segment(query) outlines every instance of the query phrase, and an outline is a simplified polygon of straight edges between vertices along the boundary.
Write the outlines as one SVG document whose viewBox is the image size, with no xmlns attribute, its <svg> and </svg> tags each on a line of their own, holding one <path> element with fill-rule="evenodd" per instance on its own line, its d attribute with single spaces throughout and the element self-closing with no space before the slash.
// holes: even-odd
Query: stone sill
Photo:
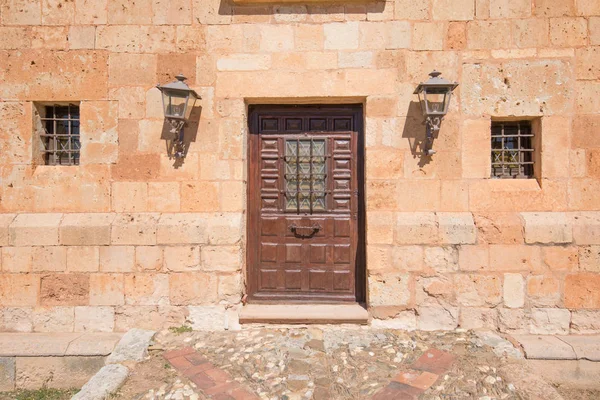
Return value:
<svg viewBox="0 0 600 400">
<path fill-rule="evenodd" d="M 30 333 L 26 334 L 20 333 L 0 333 L 0 357 L 49 357 L 78 356 L 106 356 L 110 354 L 123 335 L 122 333 Z"/>
<path fill-rule="evenodd" d="M 240 310 L 239 319 L 241 324 L 258 323 L 283 324 L 368 324 L 369 315 L 366 309 L 357 304 L 279 304 L 275 305 L 269 304 L 250 304 L 245 306 Z"/>
</svg>

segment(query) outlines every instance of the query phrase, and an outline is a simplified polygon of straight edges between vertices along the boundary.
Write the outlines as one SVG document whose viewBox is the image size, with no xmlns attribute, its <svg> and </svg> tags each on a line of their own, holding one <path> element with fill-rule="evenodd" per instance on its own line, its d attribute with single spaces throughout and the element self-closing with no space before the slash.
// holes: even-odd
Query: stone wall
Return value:
<svg viewBox="0 0 600 400">
<path fill-rule="evenodd" d="M 577 239 L 581 232 L 595 232 L 596 216 L 578 212 L 600 210 L 600 109 L 600 3 L 596 0 L 422 0 L 310 2 L 306 5 L 237 3 L 226 0 L 4 0 L 0 5 L 0 238 L 2 250 L 0 277 L 0 330 L 122 330 L 132 326 L 180 325 L 188 317 L 197 326 L 208 326 L 205 315 L 224 317 L 226 308 L 241 301 L 245 259 L 247 103 L 363 102 L 365 110 L 368 302 L 375 316 L 421 328 L 490 325 L 505 330 L 568 329 L 597 332 L 598 286 L 598 252 L 595 239 Z M 509 117 L 535 118 L 540 125 L 536 180 L 489 180 L 490 176 L 490 120 Z M 72 168 L 38 165 L 35 103 L 79 102 L 81 113 L 81 165 Z M 162 135 L 164 123 L 157 83 L 169 82 L 180 71 L 203 98 L 185 135 L 191 146 L 183 164 L 169 158 Z M 439 153 L 429 159 L 418 155 L 425 132 L 413 89 L 435 68 L 460 84 L 433 148 Z"/>
</svg>

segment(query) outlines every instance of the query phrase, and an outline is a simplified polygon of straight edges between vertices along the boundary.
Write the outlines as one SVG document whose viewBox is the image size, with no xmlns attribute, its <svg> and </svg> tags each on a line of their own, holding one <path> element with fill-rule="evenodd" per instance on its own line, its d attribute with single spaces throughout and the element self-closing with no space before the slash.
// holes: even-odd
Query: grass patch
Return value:
<svg viewBox="0 0 600 400">
<path fill-rule="evenodd" d="M 36 390 L 19 390 L 12 392 L 0 393 L 0 400 L 9 400 L 7 399 L 16 400 L 68 400 L 80 390 L 78 389 L 59 389 L 44 388 Z"/>
<path fill-rule="evenodd" d="M 170 326 L 169 331 L 175 334 L 181 334 L 189 332 L 192 332 L 192 327 L 184 325 L 183 325 L 179 327 L 171 327 Z"/>
</svg>

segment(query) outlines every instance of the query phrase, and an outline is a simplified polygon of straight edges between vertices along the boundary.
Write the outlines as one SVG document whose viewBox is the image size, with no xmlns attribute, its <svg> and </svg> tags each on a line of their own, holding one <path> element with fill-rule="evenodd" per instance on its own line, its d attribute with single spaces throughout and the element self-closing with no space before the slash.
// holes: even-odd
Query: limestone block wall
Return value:
<svg viewBox="0 0 600 400">
<path fill-rule="evenodd" d="M 595 216 L 579 221 L 577 214 L 600 210 L 600 108 L 600 3 L 596 0 L 395 0 L 261 3 L 225 0 L 6 0 L 0 3 L 0 238 L 2 253 L 0 271 L 0 330 L 122 330 L 134 324 L 145 327 L 182 323 L 186 317 L 199 327 L 227 315 L 225 308 L 238 303 L 244 293 L 248 103 L 363 103 L 365 135 L 368 302 L 376 317 L 427 329 L 444 320 L 443 327 L 489 323 L 501 329 L 527 330 L 534 319 L 549 327 L 569 313 L 570 329 L 578 329 L 598 311 L 597 296 L 598 265 L 594 240 L 579 242 L 576 230 L 594 232 Z M 534 119 L 538 127 L 536 179 L 490 180 L 490 127 L 492 119 Z M 81 164 L 77 166 L 40 166 L 35 125 L 37 106 L 57 102 L 77 102 L 81 112 Z M 202 98 L 185 136 L 190 148 L 183 162 L 170 159 L 162 136 L 164 119 L 156 83 L 166 83 L 182 72 Z M 425 131 L 413 89 L 435 68 L 460 83 L 433 147 L 438 153 L 429 159 L 419 154 Z M 548 214 L 562 223 L 546 230 Z M 594 324 L 580 330 L 599 330 Z"/>
<path fill-rule="evenodd" d="M 498 212 L 482 214 L 417 212 L 413 213 L 377 213 L 371 220 L 371 241 L 368 247 L 370 303 L 375 326 L 430 330 L 467 329 L 490 329 L 508 333 L 561 334 L 587 334 L 600 332 L 600 212 Z"/>
</svg>

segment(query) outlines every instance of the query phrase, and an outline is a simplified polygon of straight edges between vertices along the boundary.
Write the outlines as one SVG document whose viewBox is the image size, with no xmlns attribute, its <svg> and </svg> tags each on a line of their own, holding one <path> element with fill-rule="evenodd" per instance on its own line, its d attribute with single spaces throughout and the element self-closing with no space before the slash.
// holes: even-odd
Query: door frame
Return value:
<svg viewBox="0 0 600 400">
<path fill-rule="evenodd" d="M 258 253 L 259 237 L 254 230 L 260 220 L 260 190 L 256 190 L 260 185 L 260 169 L 251 170 L 253 165 L 259 165 L 260 156 L 259 151 L 258 118 L 260 113 L 269 112 L 292 112 L 302 115 L 320 110 L 324 113 L 337 111 L 352 112 L 356 121 L 357 141 L 357 154 L 354 155 L 357 175 L 358 204 L 357 227 L 358 232 L 355 269 L 355 294 L 357 303 L 366 303 L 366 229 L 365 184 L 365 142 L 364 119 L 364 104 L 352 102 L 347 104 L 342 103 L 336 104 L 254 104 L 248 105 L 247 116 L 248 144 L 247 174 L 248 178 L 246 202 L 247 209 L 246 240 L 246 293 L 248 302 L 257 303 L 280 303 L 280 300 L 274 301 L 257 300 L 252 297 L 257 289 L 256 273 L 258 262 Z M 292 303 L 317 303 L 322 301 L 288 300 Z"/>
</svg>

